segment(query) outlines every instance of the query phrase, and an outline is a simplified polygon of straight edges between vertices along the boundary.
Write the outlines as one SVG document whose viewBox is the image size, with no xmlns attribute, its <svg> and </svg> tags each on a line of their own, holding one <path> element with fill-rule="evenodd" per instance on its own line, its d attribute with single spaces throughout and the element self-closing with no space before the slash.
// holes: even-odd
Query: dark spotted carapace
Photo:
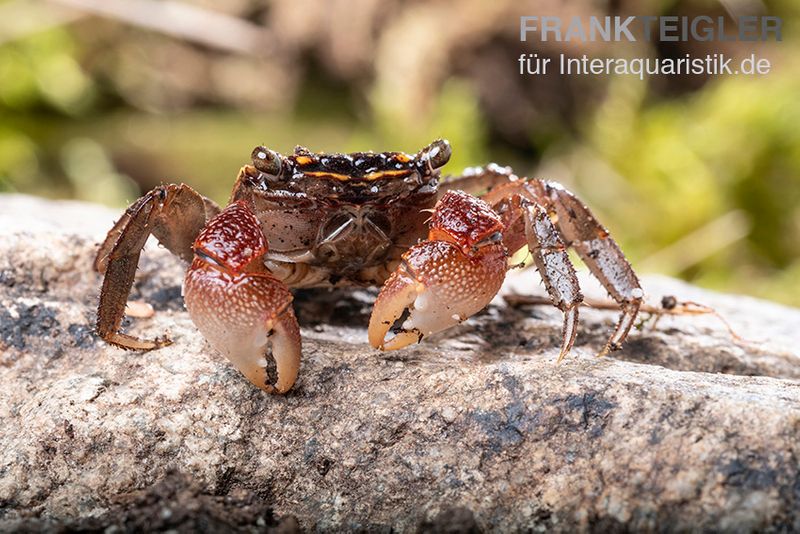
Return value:
<svg viewBox="0 0 800 534">
<path fill-rule="evenodd" d="M 253 150 L 252 157 L 254 167 L 266 175 L 277 179 L 296 180 L 308 177 L 351 183 L 357 186 L 365 186 L 372 182 L 409 178 L 415 175 L 420 179 L 429 178 L 450 159 L 451 151 L 449 144 L 443 140 L 437 140 L 414 156 L 401 152 L 359 152 L 347 154 L 339 154 L 313 153 L 303 147 L 296 147 L 293 155 L 284 157 L 262 146 L 257 147 Z"/>
<path fill-rule="evenodd" d="M 368 182 L 373 182 L 377 180 L 407 177 L 416 171 L 418 166 L 411 156 L 400 152 L 316 155 L 301 147 L 297 147 L 294 155 L 287 158 L 293 165 L 292 173 L 296 175 L 302 174 L 313 177 L 337 180 L 341 182 L 353 181 L 364 185 Z"/>
<path fill-rule="evenodd" d="M 261 223 L 270 248 L 267 258 L 273 271 L 285 273 L 282 278 L 296 285 L 329 285 L 333 280 L 340 285 L 380 283 L 405 250 L 427 234 L 426 222 L 438 196 L 439 169 L 450 159 L 451 151 L 448 141 L 438 140 L 412 155 L 401 152 L 359 152 L 347 154 L 313 153 L 304 147 L 297 147 L 292 155 L 284 156 L 263 146 L 256 147 L 252 153 L 253 165 L 243 169 L 240 184 L 234 191 L 233 200 L 245 200 Z"/>
</svg>

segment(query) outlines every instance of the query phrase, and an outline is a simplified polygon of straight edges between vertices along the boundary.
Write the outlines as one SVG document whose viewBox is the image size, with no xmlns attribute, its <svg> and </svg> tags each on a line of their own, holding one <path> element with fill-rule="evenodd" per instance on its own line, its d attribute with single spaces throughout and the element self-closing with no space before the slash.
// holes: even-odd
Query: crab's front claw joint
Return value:
<svg viewBox="0 0 800 534">
<path fill-rule="evenodd" d="M 298 373 L 301 355 L 301 342 L 298 324 L 292 309 L 292 296 L 287 286 L 268 272 L 261 260 L 268 246 L 255 218 L 244 204 L 232 204 L 207 225 L 194 244 L 195 257 L 184 281 L 184 300 L 193 322 L 213 347 L 227 357 L 247 379 L 260 388 L 271 393 L 285 393 L 293 386 Z"/>
<path fill-rule="evenodd" d="M 402 263 L 386 282 L 375 303 L 369 326 L 369 341 L 372 346 L 384 350 L 395 350 L 420 341 L 425 337 L 460 323 L 486 306 L 498 291 L 504 278 L 506 257 L 502 246 L 496 245 L 473 255 L 467 255 L 454 244 L 443 241 L 428 241 L 413 247 L 404 255 Z"/>
</svg>

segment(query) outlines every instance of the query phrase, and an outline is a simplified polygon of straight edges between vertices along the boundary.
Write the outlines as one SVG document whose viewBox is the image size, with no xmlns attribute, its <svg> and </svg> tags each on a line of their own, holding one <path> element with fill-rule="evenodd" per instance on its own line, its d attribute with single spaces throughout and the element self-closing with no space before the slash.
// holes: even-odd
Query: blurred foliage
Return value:
<svg viewBox="0 0 800 534">
<path fill-rule="evenodd" d="M 56 198 L 76 198 L 122 207 L 144 191 L 164 181 L 183 181 L 224 203 L 236 173 L 257 143 L 288 153 L 296 143 L 326 151 L 402 149 L 412 153 L 438 135 L 449 138 L 455 149 L 449 172 L 494 160 L 514 167 L 518 173 L 557 179 L 579 193 L 613 232 L 638 270 L 663 272 L 715 288 L 749 293 L 800 306 L 800 60 L 800 43 L 791 30 L 800 20 L 794 2 L 675 0 L 580 2 L 444 0 L 429 2 L 402 1 L 242 0 L 221 4 L 183 0 L 191 14 L 205 17 L 202 32 L 162 29 L 145 21 L 160 19 L 159 2 L 81 2 L 89 7 L 77 12 L 67 0 L 44 3 L 13 0 L 0 2 L 0 191 L 19 191 Z M 587 44 L 518 42 L 518 16 L 542 13 L 582 16 L 613 14 L 725 15 L 732 5 L 745 10 L 761 10 L 784 17 L 784 43 Z M 724 52 L 737 57 L 754 52 L 773 61 L 772 73 L 759 77 L 656 77 L 641 81 L 633 77 L 519 77 L 516 59 L 520 53 L 680 57 L 684 53 Z M 113 9 L 140 5 L 141 14 Z M 91 5 L 107 10 L 101 19 Z"/>
<path fill-rule="evenodd" d="M 681 99 L 645 104 L 646 85 L 623 78 L 611 86 L 608 97 L 591 123 L 587 124 L 585 140 L 575 149 L 571 169 L 579 190 L 598 179 L 597 168 L 609 168 L 610 177 L 601 173 L 605 187 L 596 201 L 621 227 L 625 240 L 641 254 L 640 268 L 672 272 L 708 286 L 770 296 L 775 299 L 796 303 L 800 300 L 800 129 L 800 82 L 796 67 L 782 66 L 786 70 L 761 79 L 741 77 L 709 83 L 703 90 Z"/>
</svg>

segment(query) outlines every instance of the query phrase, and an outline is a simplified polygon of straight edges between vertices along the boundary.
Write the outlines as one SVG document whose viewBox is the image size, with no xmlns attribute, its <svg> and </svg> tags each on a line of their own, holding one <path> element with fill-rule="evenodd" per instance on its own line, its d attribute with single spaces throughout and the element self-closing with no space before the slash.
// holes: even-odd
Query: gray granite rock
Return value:
<svg viewBox="0 0 800 534">
<path fill-rule="evenodd" d="M 616 318 L 615 312 L 585 310 L 575 350 L 564 363 L 556 367 L 560 328 L 559 311 L 547 306 L 510 307 L 498 298 L 486 311 L 462 325 L 408 350 L 382 354 L 368 347 L 365 330 L 374 293 L 305 292 L 295 297 L 304 337 L 304 359 L 298 383 L 286 397 L 267 396 L 244 379 L 198 335 L 182 306 L 179 289 L 184 265 L 155 245 L 145 252 L 132 298 L 149 301 L 157 311 L 151 319 L 129 319 L 129 330 L 148 337 L 170 332 L 174 345 L 148 353 L 125 352 L 99 342 L 91 331 L 100 279 L 90 268 L 94 247 L 117 214 L 96 206 L 5 195 L 0 200 L 0 530 L 43 529 L 89 521 L 87 528 L 130 529 L 137 506 L 152 515 L 163 502 L 162 516 L 188 518 L 222 509 L 209 524 L 253 531 L 298 528 L 324 530 L 353 529 L 410 531 L 477 530 L 659 530 L 800 531 L 800 349 L 797 345 L 800 311 L 751 298 L 717 294 L 661 277 L 644 277 L 644 286 L 652 303 L 669 294 L 715 307 L 749 343 L 737 343 L 715 317 L 662 317 L 657 328 L 635 331 L 623 350 L 603 359 L 594 358 Z M 542 292 L 535 271 L 513 273 L 504 292 Z M 190 531 L 195 524 L 165 521 L 149 526 Z M 588 294 L 600 291 L 585 279 Z M 187 489 L 172 490 L 176 480 Z"/>
</svg>

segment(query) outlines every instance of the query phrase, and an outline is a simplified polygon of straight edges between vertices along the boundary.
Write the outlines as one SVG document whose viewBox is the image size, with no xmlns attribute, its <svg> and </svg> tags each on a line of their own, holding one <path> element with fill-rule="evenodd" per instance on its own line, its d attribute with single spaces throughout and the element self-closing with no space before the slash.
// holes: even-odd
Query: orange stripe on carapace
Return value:
<svg viewBox="0 0 800 534">
<path fill-rule="evenodd" d="M 295 156 L 295 161 L 300 165 L 306 165 L 314 161 L 312 157 L 306 156 L 297 156 L 296 158 Z"/>
<path fill-rule="evenodd" d="M 380 179 L 384 177 L 394 177 L 410 175 L 409 174 L 414 171 L 408 169 L 398 170 L 379 171 L 368 174 L 360 179 L 371 181 Z"/>
<path fill-rule="evenodd" d="M 335 179 L 341 181 L 361 180 L 368 181 L 373 181 L 388 177 L 394 177 L 407 175 L 414 171 L 408 169 L 406 170 L 402 170 L 380 171 L 371 173 L 362 177 L 345 175 L 341 174 L 322 171 L 303 171 L 305 175 L 318 178 L 326 178 Z"/>
<path fill-rule="evenodd" d="M 335 179 L 341 181 L 347 181 L 351 179 L 351 177 L 347 175 L 340 174 L 327 172 L 323 171 L 302 171 L 305 175 L 318 178 L 328 178 Z"/>
</svg>

